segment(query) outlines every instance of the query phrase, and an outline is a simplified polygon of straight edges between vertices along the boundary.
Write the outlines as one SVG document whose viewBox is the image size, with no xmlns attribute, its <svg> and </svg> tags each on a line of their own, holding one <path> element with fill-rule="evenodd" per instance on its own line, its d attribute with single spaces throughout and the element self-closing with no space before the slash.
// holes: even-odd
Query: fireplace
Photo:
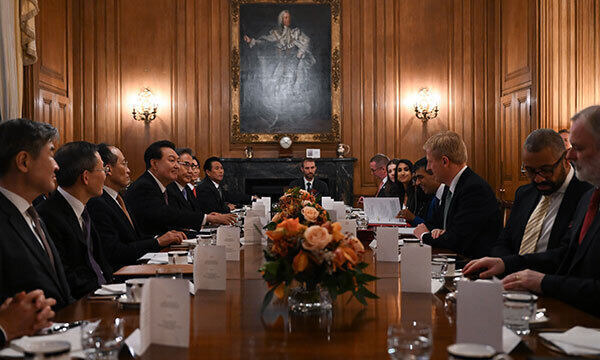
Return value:
<svg viewBox="0 0 600 360">
<path fill-rule="evenodd" d="M 282 159 L 276 158 L 248 159 L 229 158 L 221 160 L 225 170 L 225 177 L 223 181 L 224 188 L 231 191 L 252 195 L 270 196 L 275 202 L 288 187 L 291 181 L 302 177 L 300 166 L 302 159 L 298 158 L 286 158 Z M 314 159 L 317 167 L 316 179 L 317 178 L 327 183 L 332 197 L 337 200 L 342 200 L 350 206 L 353 202 L 353 167 L 355 158 L 323 158 L 321 159 Z"/>
</svg>

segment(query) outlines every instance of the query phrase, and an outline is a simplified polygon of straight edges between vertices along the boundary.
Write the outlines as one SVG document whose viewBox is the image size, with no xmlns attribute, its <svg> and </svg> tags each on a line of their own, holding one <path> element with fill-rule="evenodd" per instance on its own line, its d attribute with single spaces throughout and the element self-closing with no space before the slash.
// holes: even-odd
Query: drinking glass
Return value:
<svg viewBox="0 0 600 360">
<path fill-rule="evenodd" d="M 430 358 L 432 347 L 432 336 L 431 327 L 427 324 L 416 321 L 390 325 L 387 333 L 387 350 L 391 359 L 426 360 Z"/>
<path fill-rule="evenodd" d="M 537 301 L 537 296 L 529 293 L 511 292 L 503 294 L 504 306 L 503 312 L 504 324 L 507 328 L 512 330 L 518 335 L 526 335 L 530 333 L 529 322 L 535 314 L 536 303 Z"/>
<path fill-rule="evenodd" d="M 124 342 L 124 323 L 122 318 L 117 318 L 111 321 L 91 322 L 86 321 L 81 327 L 81 339 L 82 349 L 85 354 L 85 359 L 90 360 L 117 360 L 121 348 Z"/>
</svg>

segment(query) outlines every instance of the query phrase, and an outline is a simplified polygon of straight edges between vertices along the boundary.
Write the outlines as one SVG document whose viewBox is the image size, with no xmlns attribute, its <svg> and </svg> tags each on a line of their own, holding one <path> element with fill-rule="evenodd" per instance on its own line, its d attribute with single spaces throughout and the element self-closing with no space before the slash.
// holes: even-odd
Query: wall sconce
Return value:
<svg viewBox="0 0 600 360">
<path fill-rule="evenodd" d="M 424 123 L 431 119 L 437 117 L 439 110 L 438 106 L 439 104 L 439 99 L 434 95 L 431 92 L 428 88 L 421 88 L 415 98 L 414 103 L 414 108 L 415 114 L 418 119 L 421 119 Z"/>
<path fill-rule="evenodd" d="M 156 118 L 157 107 L 158 107 L 155 97 L 148 88 L 144 88 L 137 96 L 134 105 L 133 103 L 132 115 L 134 119 L 140 121 L 144 121 L 147 125 Z"/>
</svg>

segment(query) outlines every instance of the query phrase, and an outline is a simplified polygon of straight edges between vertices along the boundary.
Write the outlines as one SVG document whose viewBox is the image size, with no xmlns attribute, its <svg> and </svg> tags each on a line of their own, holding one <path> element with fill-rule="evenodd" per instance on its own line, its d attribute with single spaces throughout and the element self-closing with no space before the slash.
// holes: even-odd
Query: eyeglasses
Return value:
<svg viewBox="0 0 600 360">
<path fill-rule="evenodd" d="M 127 160 L 123 160 L 120 164 L 124 166 L 128 166 L 128 161 Z"/>
<path fill-rule="evenodd" d="M 101 171 L 105 173 L 106 175 L 110 170 L 109 166 L 105 166 L 101 169 L 95 169 L 87 170 L 91 172 L 97 171 Z"/>
<path fill-rule="evenodd" d="M 370 168 L 370 172 L 373 173 L 374 173 L 379 170 L 386 168 L 384 167 L 378 167 L 374 169 Z"/>
<path fill-rule="evenodd" d="M 567 152 L 563 152 L 563 153 L 559 158 L 554 164 L 550 165 L 543 166 L 539 168 L 530 168 L 532 167 L 523 166 L 523 168 L 528 177 L 533 178 L 537 175 L 539 175 L 545 178 L 551 177 L 555 170 L 563 159 L 566 153 Z"/>
<path fill-rule="evenodd" d="M 187 162 L 183 162 L 179 161 L 178 164 L 187 168 L 193 168 L 194 165 L 191 163 Z"/>
</svg>

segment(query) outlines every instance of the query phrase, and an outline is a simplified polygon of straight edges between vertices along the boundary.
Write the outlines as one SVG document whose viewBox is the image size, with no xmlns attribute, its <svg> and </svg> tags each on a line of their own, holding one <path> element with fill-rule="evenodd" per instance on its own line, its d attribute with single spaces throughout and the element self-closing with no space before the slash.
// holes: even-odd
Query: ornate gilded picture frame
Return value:
<svg viewBox="0 0 600 360">
<path fill-rule="evenodd" d="M 317 143 L 334 143 L 340 141 L 341 91 L 341 55 L 340 46 L 341 30 L 340 21 L 341 9 L 340 0 L 230 0 L 230 15 L 231 37 L 230 48 L 231 142 L 236 143 L 264 143 L 277 142 L 284 136 L 289 136 L 294 142 Z"/>
</svg>

